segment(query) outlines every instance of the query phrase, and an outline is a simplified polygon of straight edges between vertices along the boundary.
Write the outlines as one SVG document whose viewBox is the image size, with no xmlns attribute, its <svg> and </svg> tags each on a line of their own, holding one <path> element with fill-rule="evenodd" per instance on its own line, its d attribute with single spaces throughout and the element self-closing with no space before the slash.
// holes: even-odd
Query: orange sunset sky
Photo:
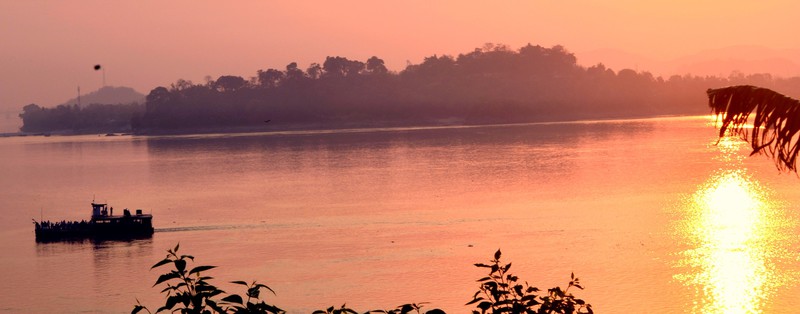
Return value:
<svg viewBox="0 0 800 314">
<path fill-rule="evenodd" d="M 528 43 L 548 47 L 559 44 L 576 54 L 579 64 L 591 65 L 601 61 L 615 70 L 627 67 L 667 76 L 670 70 L 656 69 L 658 63 L 706 51 L 734 46 L 748 46 L 753 54 L 771 53 L 768 57 L 792 58 L 800 65 L 800 41 L 794 33 L 800 24 L 800 0 L 766 1 L 361 1 L 24 1 L 0 0 L 0 111 L 15 112 L 28 103 L 53 106 L 76 96 L 78 84 L 85 94 L 102 86 L 102 74 L 91 69 L 95 63 L 105 66 L 107 85 L 132 87 L 145 94 L 158 85 L 168 85 L 180 78 L 202 83 L 205 76 L 238 75 L 249 79 L 258 69 L 279 68 L 295 60 L 303 70 L 312 62 L 322 63 L 326 56 L 340 56 L 363 61 L 373 55 L 382 58 L 391 70 L 401 71 L 408 62 L 420 63 L 425 56 L 468 52 L 488 42 L 506 44 L 515 49 Z"/>
</svg>

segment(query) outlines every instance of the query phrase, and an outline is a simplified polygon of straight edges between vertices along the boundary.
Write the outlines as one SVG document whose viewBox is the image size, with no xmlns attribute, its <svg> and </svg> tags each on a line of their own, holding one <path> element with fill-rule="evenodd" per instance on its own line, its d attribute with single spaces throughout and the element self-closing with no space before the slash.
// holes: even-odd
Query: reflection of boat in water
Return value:
<svg viewBox="0 0 800 314">
<path fill-rule="evenodd" d="M 90 221 L 64 221 L 56 222 L 44 221 L 38 222 L 34 220 L 35 228 L 36 241 L 52 241 L 69 240 L 90 238 L 97 239 L 129 239 L 151 237 L 154 231 L 151 214 L 143 214 L 141 209 L 137 209 L 134 215 L 128 209 L 124 209 L 122 215 L 113 215 L 113 207 L 109 208 L 106 204 L 101 204 L 92 202 L 92 215 Z"/>
</svg>

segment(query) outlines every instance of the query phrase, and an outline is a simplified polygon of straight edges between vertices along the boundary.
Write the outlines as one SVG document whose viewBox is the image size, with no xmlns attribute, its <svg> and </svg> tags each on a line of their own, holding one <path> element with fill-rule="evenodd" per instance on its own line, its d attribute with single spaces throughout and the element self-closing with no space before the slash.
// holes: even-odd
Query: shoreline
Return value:
<svg viewBox="0 0 800 314">
<path fill-rule="evenodd" d="M 283 133 L 287 134 L 312 132 L 317 133 L 344 131 L 352 132 L 382 130 L 401 130 L 451 128 L 466 128 L 488 126 L 573 123 L 584 122 L 588 123 L 667 118 L 674 118 L 694 116 L 700 116 L 700 114 L 684 114 L 644 115 L 598 117 L 594 118 L 589 117 L 573 119 L 540 119 L 528 121 L 488 121 L 472 123 L 452 120 L 444 121 L 432 121 L 418 124 L 393 122 L 371 123 L 331 124 L 322 123 L 308 124 L 291 124 L 272 126 L 250 126 L 176 129 L 147 129 L 135 131 L 131 130 L 103 131 L 86 131 L 78 132 L 71 130 L 64 130 L 48 132 L 24 132 L 0 133 L 0 138 L 19 137 L 34 137 L 96 135 L 101 136 L 166 136 L 216 134 L 272 133 Z"/>
</svg>

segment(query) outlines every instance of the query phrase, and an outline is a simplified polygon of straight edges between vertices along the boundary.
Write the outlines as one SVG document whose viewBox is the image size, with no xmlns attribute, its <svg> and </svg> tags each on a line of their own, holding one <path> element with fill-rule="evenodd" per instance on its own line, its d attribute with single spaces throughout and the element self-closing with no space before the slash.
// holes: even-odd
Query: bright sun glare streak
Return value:
<svg viewBox="0 0 800 314">
<path fill-rule="evenodd" d="M 682 266 L 688 266 L 688 272 L 674 276 L 686 285 L 696 289 L 695 307 L 692 312 L 701 313 L 760 313 L 775 288 L 788 283 L 792 275 L 778 272 L 773 264 L 783 257 L 789 256 L 785 234 L 785 219 L 779 219 L 775 204 L 770 202 L 767 193 L 739 162 L 738 151 L 743 143 L 735 138 L 724 138 L 716 145 L 722 153 L 720 157 L 726 164 L 737 166 L 727 170 L 721 170 L 714 175 L 695 192 L 688 204 L 685 220 L 679 231 L 692 247 L 683 252 Z"/>
<path fill-rule="evenodd" d="M 736 170 L 721 175 L 708 187 L 699 193 L 696 204 L 704 208 L 698 217 L 699 221 L 697 232 L 703 245 L 699 249 L 703 272 L 699 274 L 709 301 L 701 312 L 736 313 L 756 313 L 765 279 L 764 262 L 754 243 L 761 235 L 759 226 L 763 225 L 762 212 L 764 205 L 753 185 Z"/>
<path fill-rule="evenodd" d="M 714 114 L 710 114 L 705 117 L 708 121 L 708 125 L 712 126 L 716 129 L 718 130 L 722 125 L 722 116 L 719 116 Z M 748 123 L 744 124 L 741 128 L 747 129 L 751 129 L 755 127 L 753 123 L 752 124 L 753 118 L 751 117 L 748 119 Z"/>
</svg>

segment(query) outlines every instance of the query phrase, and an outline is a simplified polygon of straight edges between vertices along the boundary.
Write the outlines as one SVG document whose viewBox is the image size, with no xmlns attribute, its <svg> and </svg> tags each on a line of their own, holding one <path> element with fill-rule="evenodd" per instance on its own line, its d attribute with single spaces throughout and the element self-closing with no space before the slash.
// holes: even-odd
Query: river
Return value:
<svg viewBox="0 0 800 314">
<path fill-rule="evenodd" d="M 0 267 L 4 284 L 0 285 L 0 312 L 41 313 L 127 313 L 138 299 L 154 311 L 164 303 L 160 288 L 152 288 L 162 269 L 149 269 L 179 242 L 181 253 L 194 255 L 196 264 L 219 266 L 209 272 L 225 291 L 243 293 L 228 281 L 257 279 L 277 292 L 265 299 L 293 314 L 345 304 L 358 310 L 388 309 L 401 304 L 426 302 L 424 309 L 440 308 L 450 313 L 464 313 L 485 272 L 472 264 L 487 261 L 501 248 L 503 260 L 514 263 L 510 271 L 538 288 L 565 287 L 573 271 L 587 289 L 570 291 L 592 304 L 596 313 L 761 313 L 780 312 L 793 306 L 800 274 L 797 209 L 800 202 L 800 180 L 795 174 L 780 174 L 766 156 L 748 157 L 747 145 L 730 138 L 717 143 L 717 131 L 707 116 L 652 119 L 459 127 L 382 129 L 167 136 L 65 136 L 0 138 Z M 152 239 L 128 241 L 35 243 L 32 220 L 88 220 L 92 200 L 153 214 L 156 231 Z"/>
</svg>

